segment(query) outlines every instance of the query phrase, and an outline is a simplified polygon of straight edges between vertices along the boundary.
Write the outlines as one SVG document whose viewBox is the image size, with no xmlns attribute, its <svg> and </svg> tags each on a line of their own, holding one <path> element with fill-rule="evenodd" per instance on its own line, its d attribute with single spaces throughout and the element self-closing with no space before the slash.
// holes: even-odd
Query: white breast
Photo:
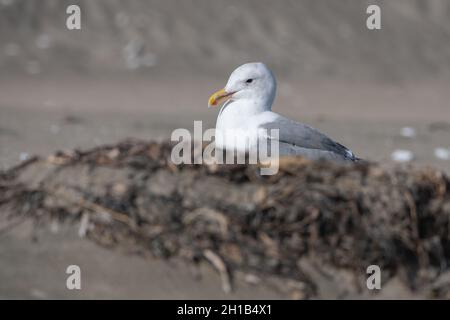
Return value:
<svg viewBox="0 0 450 320">
<path fill-rule="evenodd" d="M 244 152 L 249 151 L 257 147 L 259 137 L 260 138 L 266 138 L 266 134 L 258 129 L 261 124 L 270 121 L 276 118 L 276 114 L 270 111 L 263 111 L 253 108 L 245 100 L 233 101 L 223 106 L 218 117 L 216 127 L 216 147 L 229 150 L 236 150 L 239 152 Z"/>
</svg>

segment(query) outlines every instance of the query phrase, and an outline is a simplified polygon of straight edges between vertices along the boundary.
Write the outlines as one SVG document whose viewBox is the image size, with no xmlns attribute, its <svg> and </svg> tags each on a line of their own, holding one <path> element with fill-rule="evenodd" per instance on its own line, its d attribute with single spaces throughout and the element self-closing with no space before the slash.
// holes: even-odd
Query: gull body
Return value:
<svg viewBox="0 0 450 320">
<path fill-rule="evenodd" d="M 259 139 L 279 139 L 279 155 L 300 155 L 313 160 L 324 159 L 339 161 L 354 161 L 358 160 L 350 150 L 336 142 L 314 128 L 282 116 L 272 111 L 272 105 L 275 99 L 276 91 L 276 81 L 271 71 L 261 62 L 244 64 L 233 71 L 224 89 L 220 90 L 211 96 L 209 100 L 209 106 L 216 106 L 225 101 L 220 111 L 216 123 L 216 147 L 223 149 L 234 149 L 244 152 L 256 147 Z M 271 129 L 278 129 L 279 137 L 271 136 Z M 247 136 L 247 141 L 242 138 Z M 218 136 L 223 138 L 217 140 Z"/>
</svg>

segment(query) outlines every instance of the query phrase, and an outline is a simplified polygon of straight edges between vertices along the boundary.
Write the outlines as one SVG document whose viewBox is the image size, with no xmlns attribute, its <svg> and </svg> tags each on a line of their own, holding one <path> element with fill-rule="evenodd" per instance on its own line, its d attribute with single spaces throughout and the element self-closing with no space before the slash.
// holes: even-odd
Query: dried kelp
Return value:
<svg viewBox="0 0 450 320">
<path fill-rule="evenodd" d="M 308 295 L 314 294 L 315 284 L 303 272 L 299 260 L 308 255 L 313 255 L 324 263 L 363 275 L 368 265 L 377 264 L 383 269 L 385 279 L 399 274 L 409 287 L 414 288 L 448 270 L 450 254 L 450 180 L 444 173 L 431 169 L 417 169 L 402 167 L 386 169 L 376 164 L 360 163 L 345 166 L 322 162 L 310 162 L 300 158 L 281 159 L 279 174 L 261 177 L 258 166 L 246 165 L 174 165 L 170 159 L 171 145 L 130 140 L 117 145 L 105 146 L 86 151 L 59 152 L 46 159 L 36 159 L 0 174 L 0 207 L 2 214 L 37 219 L 42 222 L 55 220 L 80 221 L 80 236 L 86 235 L 106 246 L 123 246 L 138 252 L 164 258 L 179 256 L 194 262 L 208 261 L 220 272 L 224 290 L 230 290 L 234 270 L 263 275 L 274 275 L 306 285 Z"/>
</svg>

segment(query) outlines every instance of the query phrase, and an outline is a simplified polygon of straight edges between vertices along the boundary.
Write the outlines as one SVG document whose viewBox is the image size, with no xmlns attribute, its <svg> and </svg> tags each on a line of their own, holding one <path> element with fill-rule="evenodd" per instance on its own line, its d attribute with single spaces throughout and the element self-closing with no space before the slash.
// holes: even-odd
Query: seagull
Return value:
<svg viewBox="0 0 450 320">
<path fill-rule="evenodd" d="M 266 65 L 260 62 L 242 64 L 232 72 L 225 87 L 211 95 L 208 101 L 208 107 L 217 106 L 223 104 L 217 118 L 216 127 L 216 147 L 225 150 L 231 149 L 241 151 L 245 148 L 253 148 L 255 142 L 246 144 L 241 142 L 243 136 L 248 135 L 253 142 L 261 138 L 268 139 L 277 139 L 279 144 L 279 156 L 294 156 L 299 155 L 311 160 L 318 160 L 323 159 L 338 162 L 354 162 L 359 160 L 352 151 L 313 128 L 280 115 L 272 111 L 272 106 L 276 93 L 276 81 L 274 75 Z M 278 137 L 271 135 L 272 129 L 278 129 Z M 220 135 L 223 139 L 217 139 Z"/>
</svg>

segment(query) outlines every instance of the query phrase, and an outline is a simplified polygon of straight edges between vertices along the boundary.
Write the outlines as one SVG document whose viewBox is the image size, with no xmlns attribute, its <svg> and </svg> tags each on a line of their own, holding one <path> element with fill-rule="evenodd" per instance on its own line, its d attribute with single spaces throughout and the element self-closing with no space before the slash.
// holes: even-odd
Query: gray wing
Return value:
<svg viewBox="0 0 450 320">
<path fill-rule="evenodd" d="M 344 146 L 334 141 L 325 135 L 313 128 L 301 123 L 280 116 L 280 117 L 273 121 L 260 125 L 260 128 L 267 129 L 279 129 L 279 139 L 280 143 L 287 144 L 299 150 L 298 154 L 311 155 L 318 155 L 322 154 L 324 158 L 340 157 L 345 160 L 355 161 L 358 160 L 351 151 Z"/>
</svg>

